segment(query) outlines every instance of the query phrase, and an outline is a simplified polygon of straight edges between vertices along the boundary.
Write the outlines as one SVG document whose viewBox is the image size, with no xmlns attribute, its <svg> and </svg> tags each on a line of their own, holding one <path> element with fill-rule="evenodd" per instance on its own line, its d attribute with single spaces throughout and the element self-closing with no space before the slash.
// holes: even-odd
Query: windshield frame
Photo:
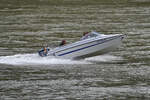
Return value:
<svg viewBox="0 0 150 100">
<path fill-rule="evenodd" d="M 95 37 L 99 36 L 99 33 L 95 32 L 91 32 L 87 34 L 82 37 L 81 40 L 83 40 Z"/>
</svg>

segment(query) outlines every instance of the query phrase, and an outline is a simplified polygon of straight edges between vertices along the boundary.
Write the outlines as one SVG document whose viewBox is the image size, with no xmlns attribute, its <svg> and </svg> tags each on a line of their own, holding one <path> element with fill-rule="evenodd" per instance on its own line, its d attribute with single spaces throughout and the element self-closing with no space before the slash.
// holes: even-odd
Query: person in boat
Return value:
<svg viewBox="0 0 150 100">
<path fill-rule="evenodd" d="M 85 32 L 84 31 L 83 36 L 85 36 L 90 32 Z"/>
<path fill-rule="evenodd" d="M 48 50 L 47 49 L 45 46 L 44 49 L 43 49 L 45 54 L 46 54 Z"/>
<path fill-rule="evenodd" d="M 83 40 L 86 39 L 89 33 L 90 32 L 84 32 L 82 38 L 79 40 Z"/>
<path fill-rule="evenodd" d="M 66 44 L 66 40 L 62 40 L 59 46 L 62 46 Z"/>
<path fill-rule="evenodd" d="M 41 51 L 39 51 L 39 55 L 43 57 L 43 56 L 47 56 L 49 49 L 50 48 L 44 47 L 44 49 L 43 47 Z"/>
</svg>

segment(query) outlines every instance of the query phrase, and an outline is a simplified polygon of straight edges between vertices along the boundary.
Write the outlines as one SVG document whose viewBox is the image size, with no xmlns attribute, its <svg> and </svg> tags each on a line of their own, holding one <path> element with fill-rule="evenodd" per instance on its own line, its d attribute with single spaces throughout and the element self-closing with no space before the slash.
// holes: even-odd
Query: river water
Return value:
<svg viewBox="0 0 150 100">
<path fill-rule="evenodd" d="M 150 25 L 150 0 L 0 0 L 0 100 L 149 100 L 150 98 Z M 107 54 L 80 60 L 59 59 L 50 57 L 42 58 L 37 55 L 37 51 L 43 46 L 49 45 L 51 49 L 56 46 L 64 39 L 69 43 L 79 40 L 83 32 L 93 30 L 107 34 L 112 34 L 121 33 L 126 35 L 122 45 L 116 50 Z"/>
</svg>

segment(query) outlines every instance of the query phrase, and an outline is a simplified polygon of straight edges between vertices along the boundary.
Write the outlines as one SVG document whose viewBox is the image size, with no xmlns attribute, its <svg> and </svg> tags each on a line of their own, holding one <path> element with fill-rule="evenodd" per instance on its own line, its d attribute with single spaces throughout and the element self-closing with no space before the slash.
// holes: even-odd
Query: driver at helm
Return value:
<svg viewBox="0 0 150 100">
<path fill-rule="evenodd" d="M 62 46 L 66 44 L 66 40 L 62 40 L 59 46 Z"/>
</svg>

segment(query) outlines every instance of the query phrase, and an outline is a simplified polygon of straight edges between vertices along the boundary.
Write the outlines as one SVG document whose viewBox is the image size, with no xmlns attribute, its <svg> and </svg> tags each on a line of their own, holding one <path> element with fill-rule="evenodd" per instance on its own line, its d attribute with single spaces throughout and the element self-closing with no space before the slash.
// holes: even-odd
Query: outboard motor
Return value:
<svg viewBox="0 0 150 100">
<path fill-rule="evenodd" d="M 43 57 L 47 56 L 49 50 L 50 49 L 45 47 L 43 48 L 39 51 L 38 52 L 39 56 Z"/>
</svg>

